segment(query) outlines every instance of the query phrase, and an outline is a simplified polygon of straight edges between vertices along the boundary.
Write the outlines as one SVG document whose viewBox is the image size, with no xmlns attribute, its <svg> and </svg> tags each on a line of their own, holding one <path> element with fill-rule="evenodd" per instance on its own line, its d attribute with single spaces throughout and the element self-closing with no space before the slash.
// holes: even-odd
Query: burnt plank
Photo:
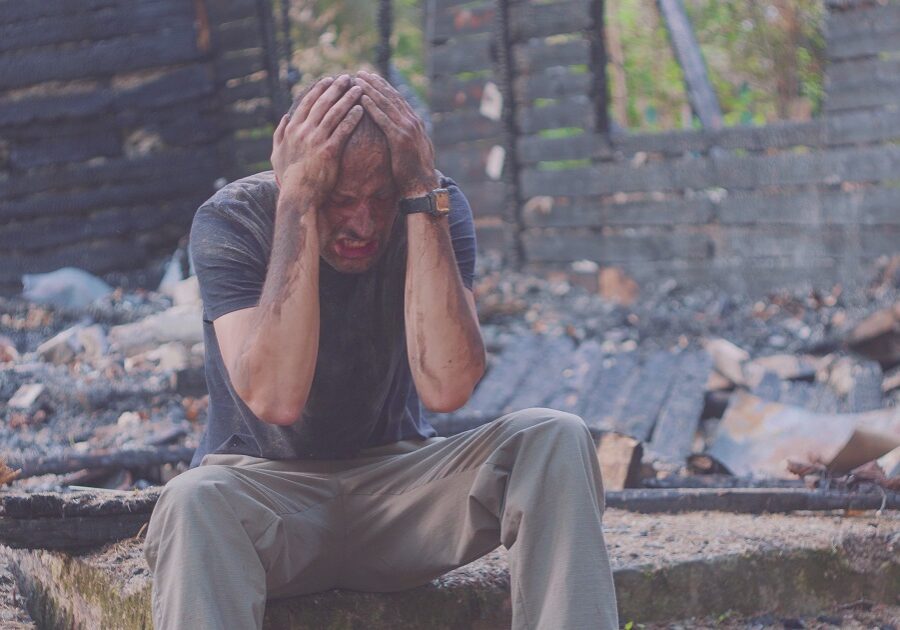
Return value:
<svg viewBox="0 0 900 630">
<path fill-rule="evenodd" d="M 24 170 L 56 164 L 81 161 L 99 157 L 109 157 L 121 155 L 122 149 L 118 135 L 114 129 L 105 133 L 74 136 L 65 136 L 12 144 L 9 150 L 9 163 L 14 168 Z"/>
<path fill-rule="evenodd" d="M 585 384 L 596 382 L 598 373 L 602 370 L 603 351 L 599 342 L 594 339 L 589 339 L 580 344 L 572 356 L 569 366 L 563 370 L 562 379 L 555 393 L 548 403 L 549 407 L 578 414 L 582 413 Z"/>
<path fill-rule="evenodd" d="M 484 77 L 461 79 L 449 76 L 429 85 L 429 103 L 431 112 L 438 113 L 453 111 L 459 111 L 465 109 L 476 110 L 480 107 L 485 85 L 491 79 Z"/>
<path fill-rule="evenodd" d="M 882 368 L 878 362 L 865 360 L 854 366 L 853 375 L 854 382 L 847 396 L 843 411 L 850 413 L 855 413 L 880 409 L 884 406 L 881 386 L 883 378 Z"/>
<path fill-rule="evenodd" d="M 680 358 L 677 373 L 657 419 L 649 445 L 649 450 L 667 460 L 680 463 L 684 462 L 693 449 L 694 437 L 698 428 L 705 401 L 705 391 L 707 379 L 712 368 L 712 359 L 706 351 L 684 351 Z"/>
<path fill-rule="evenodd" d="M 532 407 L 546 407 L 565 379 L 563 373 L 571 363 L 575 348 L 573 340 L 567 336 L 544 336 L 539 358 L 532 364 L 530 371 L 503 410 L 504 413 L 520 409 Z"/>
<path fill-rule="evenodd" d="M 117 91 L 115 95 L 116 105 L 121 108 L 157 108 L 196 99 L 203 96 L 211 96 L 214 89 L 213 77 L 210 68 L 204 64 L 192 64 L 168 71 L 153 79 L 132 87 Z"/>
<path fill-rule="evenodd" d="M 7 24 L 21 21 L 34 20 L 44 17 L 59 15 L 76 15 L 82 13 L 125 4 L 124 0 L 82 0 L 76 4 L 69 0 L 44 0 L 40 2 L 22 2 L 18 0 L 0 0 L 0 23 Z M 176 4 L 177 0 L 167 0 L 171 4 Z"/>
<path fill-rule="evenodd" d="M 432 42 L 442 42 L 463 36 L 481 33 L 489 33 L 493 29 L 496 11 L 495 2 L 488 2 L 477 5 L 467 4 L 463 6 L 455 6 L 437 12 L 432 35 Z"/>
<path fill-rule="evenodd" d="M 431 51 L 432 81 L 435 77 L 439 77 L 467 72 L 474 72 L 492 69 L 493 59 L 491 52 L 491 35 L 468 37 L 462 41 L 435 46 Z"/>
<path fill-rule="evenodd" d="M 243 50 L 250 48 L 260 48 L 263 44 L 259 21 L 257 17 L 254 16 L 223 24 L 213 30 L 213 45 L 218 52 Z"/>
<path fill-rule="evenodd" d="M 486 117 L 477 112 L 471 111 L 464 111 L 433 116 L 433 140 L 436 145 L 443 147 L 463 142 L 467 142 L 491 138 L 499 138 L 503 130 L 501 122 Z"/>
<path fill-rule="evenodd" d="M 511 41 L 517 42 L 533 38 L 542 38 L 558 34 L 584 32 L 593 28 L 593 17 L 591 13 L 591 3 L 587 0 L 568 0 L 566 1 L 543 4 L 522 3 L 510 5 L 510 21 L 509 28 Z"/>
<path fill-rule="evenodd" d="M 155 2 L 151 0 L 126 6 L 109 7 L 95 12 L 86 11 L 73 15 L 54 15 L 31 21 L 0 24 L 0 53 L 24 49 L 84 41 L 95 41 L 136 34 L 190 26 L 194 18 L 193 8 L 189 3 Z"/>
<path fill-rule="evenodd" d="M 478 141 L 470 143 L 464 143 L 442 148 L 436 157 L 436 166 L 442 172 L 451 176 L 458 181 L 473 182 L 487 181 L 491 179 L 486 175 L 487 158 L 492 148 L 497 143 L 490 141 Z"/>
<path fill-rule="evenodd" d="M 149 177 L 145 180 L 92 187 L 82 190 L 42 193 L 3 203 L 3 216 L 6 221 L 26 220 L 70 214 L 76 214 L 113 207 L 120 207 L 184 196 L 193 197 L 204 197 L 212 193 L 216 172 L 211 164 L 201 164 L 193 168 L 180 170 L 161 177 Z"/>
<path fill-rule="evenodd" d="M 570 201 L 556 199 L 550 206 L 534 204 L 524 208 L 522 215 L 526 227 L 559 227 L 568 228 L 618 226 L 650 226 L 701 225 L 710 222 L 714 215 L 714 204 L 708 199 L 676 199 L 656 201 L 613 203 L 607 198 L 600 199 L 581 198 Z"/>
<path fill-rule="evenodd" d="M 131 182 L 148 180 L 165 181 L 171 178 L 178 178 L 180 173 L 189 172 L 202 164 L 211 162 L 211 157 L 198 155 L 196 151 L 178 149 L 160 152 L 132 159 L 124 158 L 112 158 L 107 160 L 66 165 L 60 168 L 47 168 L 33 169 L 26 173 L 0 180 L 0 199 L 5 200 L 37 192 L 47 192 L 74 187 L 83 188 L 105 184 L 119 185 Z"/>
<path fill-rule="evenodd" d="M 827 41 L 826 51 L 829 61 L 833 61 L 870 56 L 877 56 L 884 53 L 891 53 L 900 51 L 900 26 L 888 31 L 877 33 L 872 33 L 863 38 L 853 37 L 845 39 L 831 39 Z"/>
<path fill-rule="evenodd" d="M 891 80 L 875 79 L 858 82 L 854 85 L 828 91 L 825 102 L 826 113 L 866 109 L 879 108 L 900 103 L 900 76 Z"/>
<path fill-rule="evenodd" d="M 501 181 L 468 182 L 462 179 L 458 180 L 449 172 L 445 173 L 455 179 L 469 202 L 476 220 L 486 217 L 498 217 L 503 215 L 507 191 L 505 183 Z M 479 235 L 479 246 L 481 243 Z"/>
<path fill-rule="evenodd" d="M 130 269 L 141 265 L 146 258 L 147 250 L 132 239 L 126 241 L 116 238 L 107 238 L 58 247 L 44 252 L 26 253 L 21 252 L 7 258 L 7 263 L 0 267 L 0 282 L 7 283 L 18 282 L 23 273 L 35 273 L 51 271 L 66 266 L 76 266 L 95 273 L 101 273 Z"/>
<path fill-rule="evenodd" d="M 489 414 L 497 414 L 505 408 L 532 369 L 535 363 L 541 360 L 540 354 L 544 343 L 539 335 L 527 334 L 515 339 L 503 350 L 497 363 L 490 368 L 487 374 L 477 387 L 469 402 L 463 409 L 467 412 L 481 412 Z"/>
<path fill-rule="evenodd" d="M 512 59 L 516 73 L 520 75 L 540 72 L 548 68 L 578 65 L 588 65 L 590 61 L 590 43 L 586 40 L 580 40 L 557 43 L 550 43 L 544 40 L 533 40 L 526 43 L 514 45 L 512 51 Z"/>
<path fill-rule="evenodd" d="M 199 59 L 201 55 L 196 46 L 196 37 L 191 23 L 184 27 L 168 29 L 151 33 L 94 42 L 63 51 L 53 50 L 39 50 L 16 54 L 8 54 L 0 57 L 0 88 L 15 88 L 52 80 L 65 80 L 101 76 Z"/>
<path fill-rule="evenodd" d="M 262 49 L 258 48 L 229 52 L 217 57 L 215 61 L 215 69 L 216 79 L 219 84 L 224 84 L 229 80 L 241 78 L 265 70 L 266 67 Z"/>
<path fill-rule="evenodd" d="M 874 5 L 846 12 L 830 11 L 827 20 L 827 32 L 829 39 L 848 39 L 860 37 L 866 37 L 874 33 L 895 31 L 900 29 L 900 5 L 894 4 L 888 4 L 883 6 Z"/>
<path fill-rule="evenodd" d="M 516 117 L 518 127 L 524 134 L 532 134 L 545 129 L 567 128 L 571 127 L 591 130 L 595 129 L 594 110 L 593 103 L 589 97 L 582 95 L 580 96 L 572 96 L 544 106 L 522 106 L 517 109 Z"/>
<path fill-rule="evenodd" d="M 629 393 L 620 415 L 614 419 L 614 431 L 631 436 L 643 442 L 649 439 L 663 404 L 669 394 L 670 388 L 680 369 L 679 356 L 667 351 L 661 351 L 650 355 L 642 367 L 641 374 L 634 386 Z"/>
<path fill-rule="evenodd" d="M 257 0 L 207 0 L 206 5 L 210 21 L 214 24 L 220 24 L 258 15 L 259 7 Z"/>
<path fill-rule="evenodd" d="M 257 79 L 253 80 L 246 80 L 232 86 L 222 88 L 218 91 L 221 104 L 228 105 L 243 100 L 248 100 L 265 97 L 269 97 L 269 88 L 267 80 L 263 79 Z"/>
<path fill-rule="evenodd" d="M 73 119 L 100 114 L 109 110 L 114 100 L 114 92 L 103 88 L 86 92 L 8 100 L 0 101 L 0 126 L 23 126 L 36 121 L 49 121 L 61 118 L 69 118 Z"/>
<path fill-rule="evenodd" d="M 579 134 L 562 138 L 548 138 L 537 135 L 521 136 L 517 139 L 517 157 L 521 165 L 532 166 L 544 161 L 551 161 L 581 159 L 592 159 L 611 156 L 609 146 L 600 135 L 587 131 Z"/>
<path fill-rule="evenodd" d="M 705 129 L 716 129 L 722 127 L 722 115 L 716 94 L 711 84 L 704 59 L 682 0 L 658 0 L 657 4 L 669 34 L 671 44 L 683 72 L 691 107 Z"/>
<path fill-rule="evenodd" d="M 592 76 L 586 72 L 573 72 L 568 69 L 560 67 L 555 67 L 533 74 L 528 74 L 517 77 L 514 81 L 514 91 L 518 102 L 530 102 L 538 98 L 561 99 L 569 97 L 591 95 L 592 91 Z"/>
<path fill-rule="evenodd" d="M 27 252 L 39 251 L 80 242 L 109 237 L 119 237 L 126 240 L 137 231 L 155 228 L 167 223 L 175 216 L 185 214 L 194 207 L 187 201 L 171 206 L 149 205 L 133 206 L 129 208 L 117 208 L 93 212 L 89 216 L 75 215 L 65 215 L 26 222 L 9 222 L 0 227 L 0 246 L 8 251 Z"/>
<path fill-rule="evenodd" d="M 650 261 L 668 261 L 674 259 L 706 259 L 711 256 L 712 242 L 708 235 L 688 232 L 679 234 L 676 239 L 670 234 L 598 234 L 575 229 L 550 232 L 541 230 L 529 229 L 523 235 L 523 243 L 528 260 L 534 262 L 570 262 L 583 259 L 592 260 L 602 264 Z"/>
<path fill-rule="evenodd" d="M 612 413 L 615 399 L 624 391 L 629 389 L 640 372 L 639 364 L 634 352 L 628 352 L 605 358 L 601 363 L 601 368 L 594 378 L 586 379 L 583 388 L 580 415 L 591 429 L 599 431 L 608 431 L 613 429 Z"/>
</svg>

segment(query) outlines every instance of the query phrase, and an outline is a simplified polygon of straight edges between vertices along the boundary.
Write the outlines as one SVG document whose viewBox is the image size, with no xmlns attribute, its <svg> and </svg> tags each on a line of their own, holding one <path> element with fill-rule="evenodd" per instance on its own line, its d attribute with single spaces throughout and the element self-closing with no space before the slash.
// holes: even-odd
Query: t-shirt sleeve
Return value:
<svg viewBox="0 0 900 630">
<path fill-rule="evenodd" d="M 449 226 L 453 250 L 464 286 L 471 290 L 473 286 L 476 257 L 476 237 L 472 210 L 466 197 L 455 181 L 449 177 L 441 175 L 441 185 L 450 191 L 450 203 Z"/>
<path fill-rule="evenodd" d="M 211 321 L 233 311 L 258 305 L 266 273 L 266 262 L 260 246 L 247 227 L 237 221 L 229 220 L 228 215 L 214 205 L 203 205 L 196 213 L 192 224 L 189 241 L 189 254 L 197 276 L 204 310 L 204 320 Z"/>
</svg>

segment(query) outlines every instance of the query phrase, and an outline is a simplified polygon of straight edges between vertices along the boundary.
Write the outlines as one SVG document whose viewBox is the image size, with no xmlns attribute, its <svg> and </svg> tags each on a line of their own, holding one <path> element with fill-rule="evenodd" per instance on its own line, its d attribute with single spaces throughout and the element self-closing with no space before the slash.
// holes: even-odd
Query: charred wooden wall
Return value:
<svg viewBox="0 0 900 630">
<path fill-rule="evenodd" d="M 0 0 L 0 292 L 18 291 L 21 273 L 46 271 L 70 264 L 98 273 L 133 269 L 172 249 L 185 234 L 198 204 L 213 192 L 216 180 L 241 175 L 267 159 L 269 146 L 256 139 L 274 116 L 259 1 L 253 0 Z"/>
<path fill-rule="evenodd" d="M 440 166 L 468 190 L 480 225 L 514 198 L 517 210 L 512 215 L 518 254 L 529 269 L 563 268 L 580 259 L 622 267 L 641 280 L 670 276 L 688 283 L 712 282 L 734 290 L 756 292 L 784 284 L 824 284 L 856 281 L 873 258 L 900 250 L 900 1 L 830 0 L 827 38 L 829 59 L 825 115 L 812 121 L 706 131 L 682 131 L 649 134 L 609 133 L 606 128 L 602 39 L 602 2 L 595 0 L 466 2 L 435 0 L 434 23 L 444 37 L 432 47 L 433 62 L 447 69 L 432 72 L 432 102 L 437 126 L 451 120 L 458 122 L 435 137 Z M 505 124 L 515 132 L 506 147 L 505 172 L 513 168 L 515 187 L 496 191 L 504 200 L 482 194 L 503 178 L 490 168 L 488 157 Z M 511 106 L 504 109 L 504 120 L 495 123 L 479 113 L 484 85 L 489 80 L 499 85 Z M 500 76 L 496 49 L 473 43 L 492 29 L 506 31 L 510 52 L 509 77 Z M 500 6 L 507 8 L 508 20 L 496 20 Z M 468 66 L 451 65 L 448 60 L 467 60 Z"/>
</svg>

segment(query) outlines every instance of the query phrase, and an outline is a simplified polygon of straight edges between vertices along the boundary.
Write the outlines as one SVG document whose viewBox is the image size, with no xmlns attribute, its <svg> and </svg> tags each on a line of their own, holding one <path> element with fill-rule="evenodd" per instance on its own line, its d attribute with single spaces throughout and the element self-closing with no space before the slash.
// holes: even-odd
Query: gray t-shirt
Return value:
<svg viewBox="0 0 900 630">
<path fill-rule="evenodd" d="M 271 170 L 233 182 L 221 189 L 197 210 L 191 227 L 189 251 L 199 282 L 203 306 L 206 378 L 209 392 L 208 422 L 191 465 L 196 467 L 206 453 L 239 454 L 272 459 L 313 459 L 353 457 L 360 449 L 412 438 L 427 438 L 437 434 L 424 418 L 408 362 L 404 324 L 404 292 L 407 243 L 405 218 L 398 214 L 386 250 L 371 270 L 358 274 L 339 273 L 322 259 L 320 263 L 320 332 L 317 362 L 309 396 L 300 421 L 288 427 L 260 421 L 234 391 L 223 362 L 212 321 L 229 312 L 258 305 L 270 256 L 278 190 Z M 464 286 L 472 288 L 476 245 L 472 212 L 466 197 L 451 178 L 441 177 L 441 185 L 450 189 L 450 231 L 456 260 Z"/>
</svg>

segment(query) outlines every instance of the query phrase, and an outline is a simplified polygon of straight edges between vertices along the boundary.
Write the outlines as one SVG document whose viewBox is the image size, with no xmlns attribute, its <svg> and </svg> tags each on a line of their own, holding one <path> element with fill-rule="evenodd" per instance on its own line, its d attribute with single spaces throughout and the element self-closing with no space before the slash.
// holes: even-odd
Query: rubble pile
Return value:
<svg viewBox="0 0 900 630">
<path fill-rule="evenodd" d="M 853 479 L 891 489 L 900 470 L 900 309 L 900 261 L 879 261 L 869 285 L 817 291 L 781 291 L 760 299 L 727 294 L 710 287 L 683 287 L 662 277 L 657 284 L 640 286 L 619 270 L 578 265 L 571 272 L 538 276 L 504 270 L 494 258 L 482 257 L 475 290 L 489 357 L 489 370 L 469 403 L 455 413 L 429 415 L 439 432 L 447 435 L 489 421 L 508 411 L 527 406 L 550 406 L 582 414 L 597 439 L 611 490 L 642 487 L 771 486 L 836 483 L 865 463 L 868 467 Z M 196 278 L 167 277 L 160 291 L 108 289 L 95 283 L 96 294 L 90 303 L 73 304 L 70 292 L 46 290 L 38 295 L 41 277 L 32 282 L 30 297 L 0 298 L 0 462 L 0 482 L 15 490 L 30 491 L 90 487 L 124 490 L 159 485 L 186 466 L 206 419 L 201 308 Z"/>
</svg>

